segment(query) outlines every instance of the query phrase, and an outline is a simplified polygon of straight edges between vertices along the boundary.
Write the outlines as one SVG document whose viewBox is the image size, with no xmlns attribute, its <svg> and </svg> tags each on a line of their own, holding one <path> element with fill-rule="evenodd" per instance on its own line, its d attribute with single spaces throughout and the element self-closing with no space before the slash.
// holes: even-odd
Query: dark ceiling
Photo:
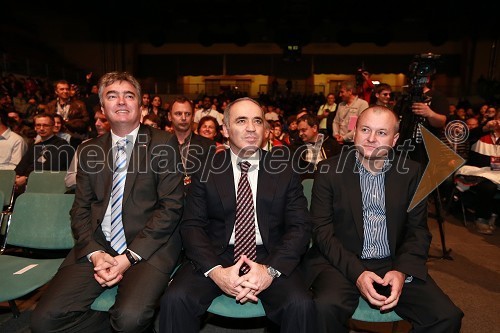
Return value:
<svg viewBox="0 0 500 333">
<path fill-rule="evenodd" d="M 474 40 L 498 41 L 500 30 L 498 15 L 498 3 L 487 5 L 482 1 L 425 0 L 415 1 L 398 0 L 370 1 L 241 0 L 139 1 L 130 6 L 124 1 L 112 1 L 104 0 L 95 5 L 90 2 L 66 1 L 63 5 L 50 1 L 39 1 L 30 5 L 13 1 L 2 4 L 2 16 L 0 20 L 0 53 L 34 57 L 44 63 L 73 65 L 57 51 L 57 46 L 65 43 L 86 42 L 127 43 L 148 43 L 157 47 L 170 43 L 194 43 L 208 47 L 220 43 L 230 43 L 243 46 L 249 43 L 274 43 L 284 48 L 289 45 L 304 46 L 313 43 L 334 43 L 346 48 L 353 43 L 362 42 L 373 43 L 381 47 L 394 42 L 428 42 L 437 47 L 448 41 Z M 390 70 L 381 67 L 380 71 L 394 71 L 394 62 L 385 56 L 383 63 L 389 62 L 393 65 Z M 154 72 L 169 62 L 161 58 L 162 66 L 154 66 Z M 347 53 L 347 58 L 358 64 L 360 59 L 350 57 Z M 143 62 L 154 63 L 153 59 L 146 57 Z M 321 65 L 320 58 L 316 57 L 316 68 Z M 171 63 L 184 62 L 183 56 Z M 266 60 L 261 60 L 260 66 L 266 65 Z M 284 67 L 283 73 L 290 71 L 289 67 Z M 176 68 L 168 72 L 176 73 L 180 70 Z M 309 73 L 309 67 L 303 64 L 304 69 Z M 235 72 L 243 72 L 236 65 Z M 326 73 L 337 69 L 327 68 Z M 243 54 L 234 62 L 239 63 Z M 250 55 L 255 63 L 256 55 Z M 256 72 L 266 71 L 260 67 Z M 403 70 L 408 60 L 404 59 Z"/>
<path fill-rule="evenodd" d="M 91 2 L 70 1 L 62 5 L 47 1 L 40 1 L 29 6 L 14 2 L 1 5 L 5 14 L 0 26 L 32 40 L 50 44 L 54 40 L 122 42 L 148 42 L 156 46 L 168 43 L 199 43 L 207 47 L 216 43 L 234 43 L 242 46 L 250 42 L 306 45 L 310 43 L 337 43 L 345 47 L 354 42 L 372 42 L 382 46 L 394 41 L 428 41 L 437 46 L 449 40 L 458 40 L 469 36 L 480 39 L 498 38 L 499 28 L 496 9 L 479 1 L 392 1 L 372 1 L 236 0 L 136 1 L 132 7 L 123 1 L 102 1 L 96 6 L 91 6 Z"/>
</svg>

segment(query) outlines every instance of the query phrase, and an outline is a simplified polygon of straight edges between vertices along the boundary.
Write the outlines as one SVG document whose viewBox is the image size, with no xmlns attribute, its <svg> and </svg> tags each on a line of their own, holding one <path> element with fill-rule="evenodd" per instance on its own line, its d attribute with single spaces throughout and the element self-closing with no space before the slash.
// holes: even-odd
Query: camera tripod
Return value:
<svg viewBox="0 0 500 333">
<path fill-rule="evenodd" d="M 440 195 L 439 188 L 435 188 L 431 194 L 433 198 L 435 209 L 434 217 L 435 217 L 438 223 L 441 244 L 442 254 L 441 256 L 435 256 L 429 255 L 429 258 L 445 259 L 449 260 L 453 260 L 450 254 L 451 249 L 447 249 L 446 245 L 445 240 L 444 226 L 443 225 L 445 221 L 442 214 L 441 196 Z"/>
</svg>

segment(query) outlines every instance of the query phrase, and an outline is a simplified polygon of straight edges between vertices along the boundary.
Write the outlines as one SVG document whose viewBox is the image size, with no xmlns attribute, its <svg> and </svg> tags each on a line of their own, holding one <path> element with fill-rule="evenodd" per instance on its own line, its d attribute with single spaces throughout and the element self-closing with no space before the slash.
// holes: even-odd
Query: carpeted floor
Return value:
<svg viewBox="0 0 500 333">
<path fill-rule="evenodd" d="M 429 218 L 429 226 L 434 236 L 432 242 L 430 253 L 431 257 L 428 262 L 430 273 L 440 286 L 465 313 L 461 333 L 483 333 L 497 332 L 500 325 L 500 317 L 497 312 L 500 302 L 500 228 L 491 236 L 477 234 L 472 227 L 465 227 L 462 221 L 451 215 L 447 215 L 444 227 L 446 248 L 451 250 L 450 254 L 451 260 L 442 258 L 442 246 L 437 222 L 433 218 Z M 8 303 L 0 303 L 0 333 L 30 333 L 28 325 L 30 312 L 43 290 L 43 289 L 17 302 L 22 312 L 20 318 L 14 319 L 6 307 Z M 260 320 L 242 321 L 230 321 L 215 317 L 210 319 L 203 329 L 202 333 L 230 333 L 245 332 L 250 333 L 265 332 L 265 321 Z M 355 322 L 352 327 L 358 332 L 390 332 L 392 326 L 385 324 L 370 324 Z M 397 332 L 404 333 L 409 331 L 409 323 L 402 322 L 398 325 Z"/>
</svg>

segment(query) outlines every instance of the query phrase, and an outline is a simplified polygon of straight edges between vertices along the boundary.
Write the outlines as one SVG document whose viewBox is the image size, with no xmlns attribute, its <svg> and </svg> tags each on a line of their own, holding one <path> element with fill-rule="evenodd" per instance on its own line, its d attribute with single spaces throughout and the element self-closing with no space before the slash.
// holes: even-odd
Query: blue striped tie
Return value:
<svg viewBox="0 0 500 333">
<path fill-rule="evenodd" d="M 120 139 L 116 144 L 116 148 L 115 167 L 113 175 L 113 181 L 111 197 L 112 204 L 111 209 L 111 246 L 120 254 L 124 252 L 127 247 L 125 235 L 122 220 L 122 211 L 123 191 L 125 186 L 127 157 L 126 151 L 127 139 Z"/>
</svg>

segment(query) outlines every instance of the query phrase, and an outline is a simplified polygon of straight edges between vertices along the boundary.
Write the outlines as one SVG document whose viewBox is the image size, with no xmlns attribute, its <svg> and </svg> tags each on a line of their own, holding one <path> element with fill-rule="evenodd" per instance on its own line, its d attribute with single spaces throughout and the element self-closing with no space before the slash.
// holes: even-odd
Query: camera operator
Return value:
<svg viewBox="0 0 500 333">
<path fill-rule="evenodd" d="M 421 134 L 418 125 L 420 124 L 438 137 L 443 130 L 446 124 L 446 120 L 449 113 L 449 103 L 447 97 L 442 93 L 434 88 L 433 85 L 435 78 L 435 56 L 428 56 L 428 58 L 412 64 L 414 72 L 410 82 L 425 83 L 420 85 L 418 84 L 410 84 L 410 94 L 398 105 L 394 108 L 400 115 L 401 119 L 400 136 L 398 145 L 403 145 L 404 149 L 408 149 L 408 156 L 413 160 L 420 162 L 425 166 L 428 160 Z M 410 138 L 411 145 L 403 143 Z"/>
</svg>

